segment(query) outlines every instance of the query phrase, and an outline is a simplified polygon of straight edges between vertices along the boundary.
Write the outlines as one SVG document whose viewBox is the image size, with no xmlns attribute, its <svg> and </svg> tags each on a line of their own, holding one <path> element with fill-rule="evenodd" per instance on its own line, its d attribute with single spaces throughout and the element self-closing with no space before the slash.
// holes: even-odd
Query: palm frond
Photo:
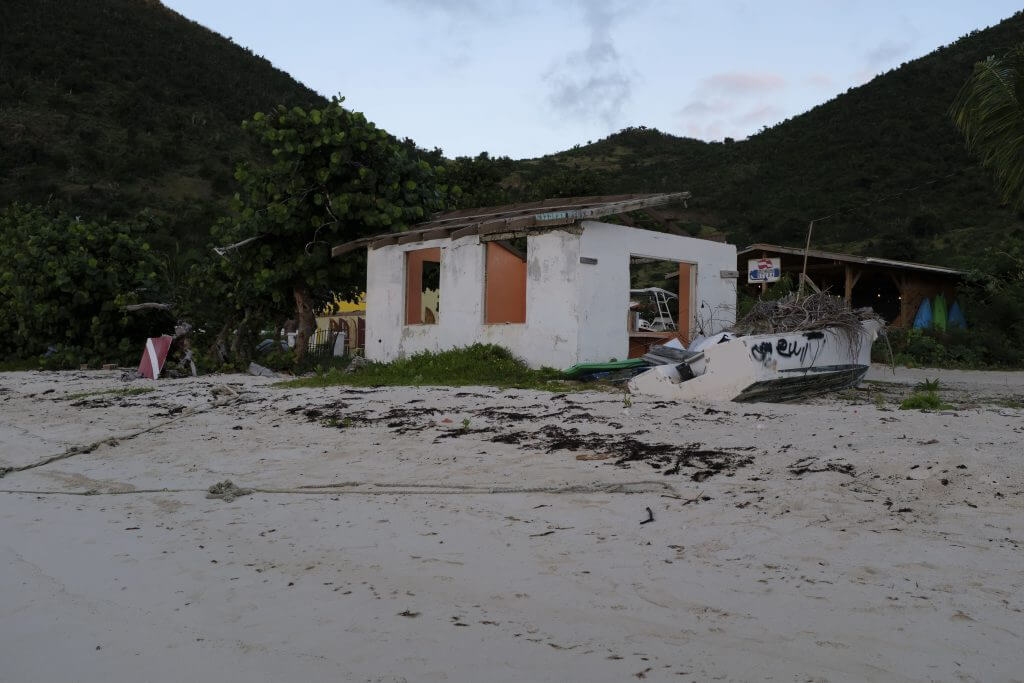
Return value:
<svg viewBox="0 0 1024 683">
<path fill-rule="evenodd" d="M 993 172 L 998 190 L 1003 199 L 1017 209 L 1024 209 L 1024 43 L 1001 57 L 990 57 L 976 64 L 973 72 L 958 94 L 950 111 L 954 123 L 964 136 L 968 149 L 979 157 L 983 166 Z"/>
</svg>

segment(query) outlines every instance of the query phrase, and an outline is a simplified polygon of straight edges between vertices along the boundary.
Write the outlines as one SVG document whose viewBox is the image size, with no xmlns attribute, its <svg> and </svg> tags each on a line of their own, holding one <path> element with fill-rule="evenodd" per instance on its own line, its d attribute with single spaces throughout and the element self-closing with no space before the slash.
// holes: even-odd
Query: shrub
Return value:
<svg viewBox="0 0 1024 683">
<path fill-rule="evenodd" d="M 953 407 L 948 404 L 944 403 L 935 391 L 916 391 L 900 404 L 900 410 L 939 410 Z"/>
<path fill-rule="evenodd" d="M 0 214 L 0 251 L 4 256 L 0 269 L 0 353 L 9 357 L 25 358 L 48 353 L 42 363 L 49 368 L 70 367 L 79 363 L 126 362 L 137 359 L 142 339 L 167 330 L 173 323 L 165 313 L 123 313 L 122 306 L 157 288 L 158 260 L 130 225 L 84 222 L 66 215 L 50 216 L 41 209 L 15 205 Z"/>
<path fill-rule="evenodd" d="M 370 363 L 355 373 L 346 373 L 334 368 L 320 377 L 300 379 L 285 383 L 288 387 L 319 386 L 330 384 L 350 384 L 362 386 L 459 386 L 476 385 L 565 390 L 565 385 L 550 383 L 561 378 L 561 372 L 552 368 L 531 369 L 507 349 L 496 345 L 476 344 L 470 346 L 436 353 L 424 352 L 389 363 Z"/>
</svg>

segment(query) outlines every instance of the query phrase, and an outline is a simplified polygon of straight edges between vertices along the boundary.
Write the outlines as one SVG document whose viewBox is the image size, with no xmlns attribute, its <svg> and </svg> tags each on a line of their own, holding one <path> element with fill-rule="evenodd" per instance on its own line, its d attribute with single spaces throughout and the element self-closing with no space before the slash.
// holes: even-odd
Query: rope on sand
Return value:
<svg viewBox="0 0 1024 683">
<path fill-rule="evenodd" d="M 283 488 L 233 488 L 236 493 L 231 499 L 252 494 L 295 494 L 336 496 L 349 494 L 362 495 L 491 495 L 514 494 L 619 494 L 664 493 L 675 495 L 677 490 L 667 482 L 646 480 L 629 482 L 577 484 L 561 486 L 518 487 L 426 484 L 380 483 L 360 483 L 348 482 L 336 485 L 318 485 Z M 0 493 L 42 495 L 102 496 L 163 493 L 211 493 L 211 488 L 156 488 L 100 491 L 95 489 L 79 491 L 0 489 Z M 216 485 L 223 487 L 223 483 Z"/>
</svg>

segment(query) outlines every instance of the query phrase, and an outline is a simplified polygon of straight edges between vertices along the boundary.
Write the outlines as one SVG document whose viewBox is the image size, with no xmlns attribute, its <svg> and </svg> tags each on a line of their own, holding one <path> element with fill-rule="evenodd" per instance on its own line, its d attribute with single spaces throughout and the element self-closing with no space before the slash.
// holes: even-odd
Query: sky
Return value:
<svg viewBox="0 0 1024 683">
<path fill-rule="evenodd" d="M 482 151 L 519 158 L 537 157 L 600 139 L 627 126 L 652 126 L 669 133 L 706 140 L 741 139 L 795 115 L 973 31 L 993 25 L 1021 8 L 1016 0 L 362 0 L 163 0 L 165 5 L 248 48 L 325 96 L 344 95 L 346 104 L 398 137 L 412 137 L 421 147 L 441 147 L 448 156 L 476 155 Z"/>
</svg>

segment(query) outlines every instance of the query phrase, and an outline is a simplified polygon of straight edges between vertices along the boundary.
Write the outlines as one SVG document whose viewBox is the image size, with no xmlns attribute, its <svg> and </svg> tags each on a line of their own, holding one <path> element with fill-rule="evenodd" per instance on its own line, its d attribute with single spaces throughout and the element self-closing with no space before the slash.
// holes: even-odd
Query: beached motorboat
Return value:
<svg viewBox="0 0 1024 683">
<path fill-rule="evenodd" d="M 862 379 L 870 366 L 871 346 L 884 325 L 878 319 L 860 320 L 859 327 L 831 327 L 788 333 L 737 336 L 721 335 L 680 355 L 680 362 L 656 366 L 630 380 L 628 385 L 631 392 L 678 400 L 786 401 L 856 386 Z"/>
</svg>

